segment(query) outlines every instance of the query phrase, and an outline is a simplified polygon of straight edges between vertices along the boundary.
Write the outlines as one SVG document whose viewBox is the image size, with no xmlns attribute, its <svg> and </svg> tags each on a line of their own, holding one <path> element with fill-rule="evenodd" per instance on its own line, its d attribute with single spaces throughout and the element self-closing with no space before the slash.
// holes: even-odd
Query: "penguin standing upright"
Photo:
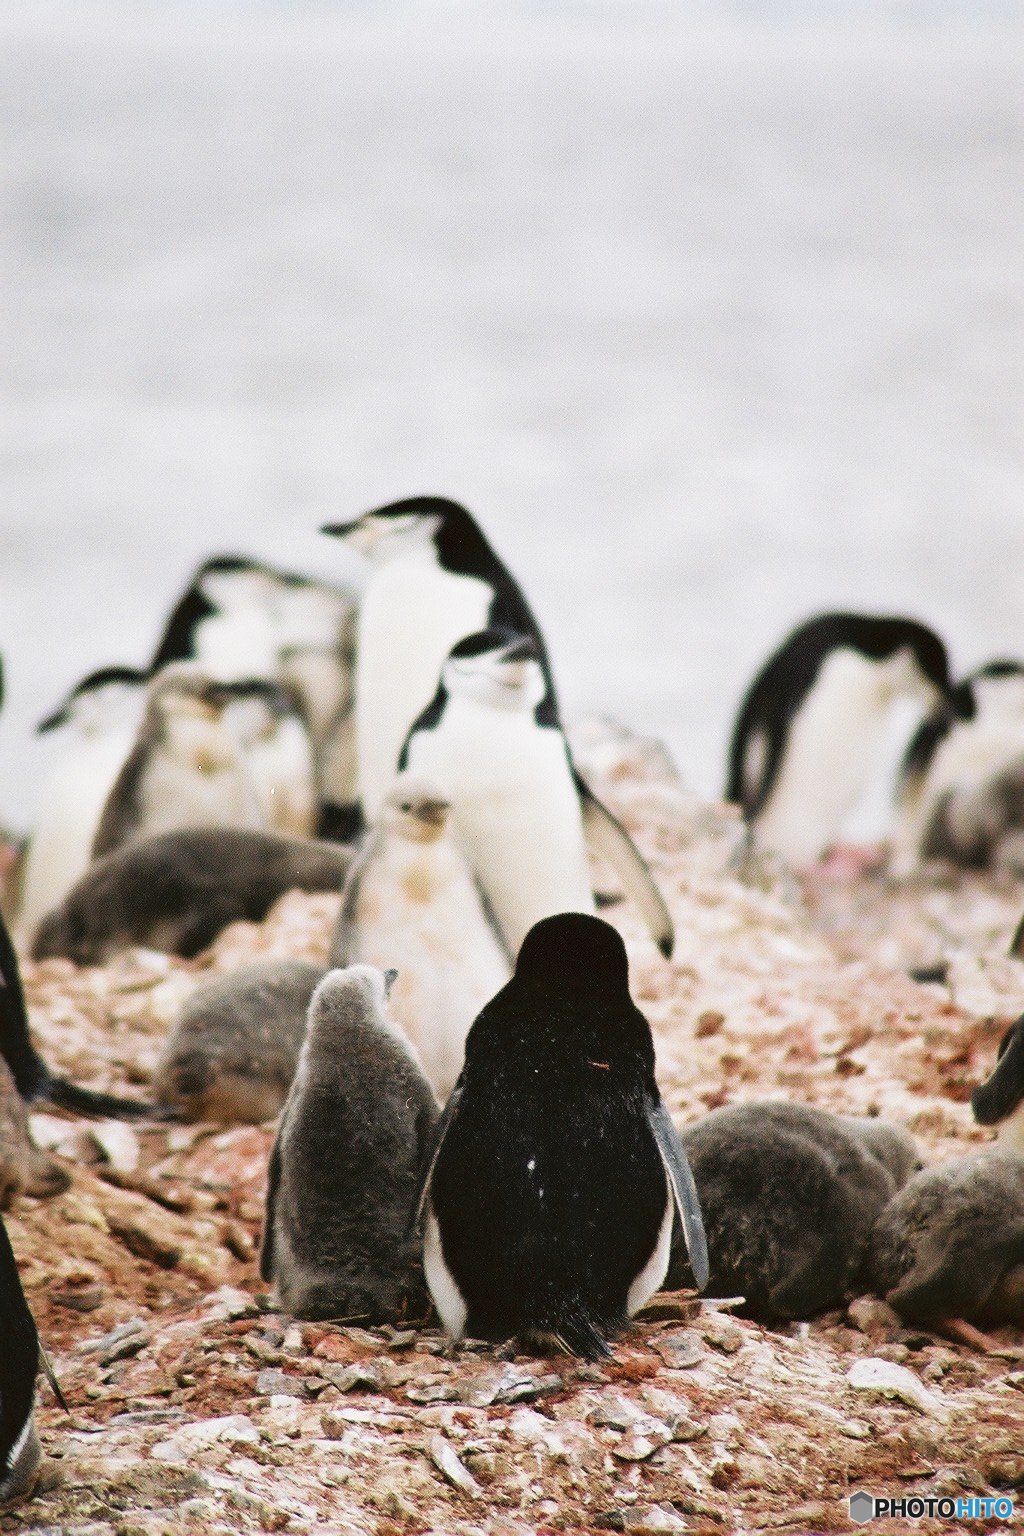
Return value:
<svg viewBox="0 0 1024 1536">
<path fill-rule="evenodd" d="M 231 696 L 224 715 L 228 726 L 234 731 L 243 752 L 245 768 L 262 807 L 267 826 L 292 837 L 312 837 L 317 819 L 317 799 L 313 749 L 304 714 L 292 689 L 265 679 L 245 679 L 222 685 Z"/>
<path fill-rule="evenodd" d="M 525 937 L 511 982 L 481 1011 L 467 1038 L 465 1067 L 442 1117 L 416 1213 L 425 1222 L 424 1265 L 427 1282 L 445 1328 L 455 1340 L 467 1333 L 494 1340 L 554 1338 L 574 1352 L 593 1359 L 607 1352 L 606 1340 L 659 1289 L 668 1268 L 674 1213 L 678 1211 L 698 1289 L 707 1281 L 707 1254 L 700 1209 L 686 1157 L 657 1089 L 651 1027 L 630 999 L 626 950 L 618 933 L 597 917 L 568 913 L 542 920 Z"/>
<path fill-rule="evenodd" d="M 381 507 L 349 522 L 327 525 L 321 531 L 341 538 L 370 559 L 374 568 L 359 609 L 355 693 L 358 788 L 365 818 L 372 823 L 394 777 L 399 753 L 409 728 L 432 698 L 443 661 L 460 638 L 489 627 L 503 628 L 533 639 L 554 709 L 554 687 L 542 634 L 522 591 L 465 506 L 441 497 L 419 496 Z"/>
<path fill-rule="evenodd" d="M 150 681 L 144 715 L 133 747 L 108 796 L 93 843 L 94 859 L 131 842 L 179 827 L 216 826 L 266 828 L 266 816 L 244 761 L 244 752 L 224 716 L 234 697 L 230 686 L 214 680 L 193 663 L 182 662 L 167 665 Z"/>
<path fill-rule="evenodd" d="M 591 792 L 573 766 L 534 639 L 488 629 L 458 642 L 446 659 L 435 697 L 413 726 L 400 757 L 401 767 L 438 784 L 451 804 L 455 829 L 513 957 L 526 933 L 540 918 L 565 911 L 594 912 L 585 834 L 588 830 L 614 863 L 663 954 L 671 955 L 674 935 L 670 915 L 644 860 L 624 829 Z"/>
<path fill-rule="evenodd" d="M 36 1379 L 40 1364 L 40 1348 L 35 1323 L 25 1297 L 6 1226 L 0 1217 L 0 1506 L 30 1492 L 36 1481 L 42 1453 L 33 1418 Z"/>
<path fill-rule="evenodd" d="M 741 807 L 757 847 L 776 852 L 796 867 L 811 864 L 824 854 L 867 784 L 884 746 L 890 709 L 896 700 L 906 696 L 928 707 L 944 696 L 949 682 L 946 646 L 930 628 L 906 618 L 830 612 L 811 619 L 793 631 L 758 672 L 741 705 L 732 736 L 725 798 Z"/>
<path fill-rule="evenodd" d="M 110 790 L 130 752 L 143 707 L 148 674 L 127 667 L 108 667 L 93 673 L 77 684 L 56 710 L 38 725 L 39 733 L 58 737 L 61 754 L 43 778 L 38 799 L 39 811 L 26 854 L 17 911 L 18 931 L 31 932 L 43 916 L 57 905 L 88 866 L 95 834 Z"/>
</svg>

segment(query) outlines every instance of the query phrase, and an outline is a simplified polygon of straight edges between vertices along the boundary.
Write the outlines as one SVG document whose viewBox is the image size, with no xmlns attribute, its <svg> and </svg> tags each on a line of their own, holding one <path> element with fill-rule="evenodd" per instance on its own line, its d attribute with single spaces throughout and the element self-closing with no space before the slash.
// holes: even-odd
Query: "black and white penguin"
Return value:
<svg viewBox="0 0 1024 1536">
<path fill-rule="evenodd" d="M 725 798 L 741 807 L 757 847 L 775 852 L 797 867 L 818 861 L 840 831 L 884 756 L 892 707 L 902 697 L 928 708 L 945 695 L 949 681 L 946 648 L 930 628 L 906 618 L 830 612 L 813 618 L 793 631 L 762 667 L 749 688 L 739 710 L 731 740 Z"/>
<path fill-rule="evenodd" d="M 988 662 L 967 676 L 921 724 L 904 755 L 898 789 L 899 818 L 894 863 L 897 872 L 908 873 L 924 858 L 944 858 L 969 867 L 987 867 L 1001 862 L 1024 868 L 1024 664 L 1011 658 Z"/>
<path fill-rule="evenodd" d="M 95 861 L 61 904 L 40 923 L 31 946 L 34 960 L 63 956 L 80 965 L 103 965 L 119 951 L 136 944 L 189 958 L 203 951 L 231 921 L 261 922 L 276 900 L 290 889 L 340 892 L 351 862 L 351 850 L 338 844 L 288 838 L 278 834 L 235 828 L 184 828 L 135 842 Z"/>
<path fill-rule="evenodd" d="M 0 1506 L 31 1492 L 37 1479 L 42 1453 L 34 1422 L 35 1383 L 41 1362 L 40 1347 L 35 1323 L 25 1297 L 6 1226 L 0 1217 Z"/>
<path fill-rule="evenodd" d="M 984 1350 L 991 1347 L 991 1341 L 977 1331 L 978 1326 L 1024 1325 L 1024 1157 L 998 1148 L 971 1156 L 946 1160 L 917 1174 L 880 1214 L 873 1231 L 867 1266 L 873 1287 L 906 1320 L 946 1332 Z"/>
<path fill-rule="evenodd" d="M 546 918 L 524 940 L 512 979 L 481 1012 L 467 1037 L 465 1067 L 444 1111 L 418 1204 L 417 1219 L 425 1220 L 424 1267 L 428 1285 L 445 1329 L 455 1341 L 468 1334 L 493 1340 L 557 1340 L 566 1349 L 592 1359 L 608 1352 L 606 1341 L 660 1288 L 668 1269 L 674 1214 L 678 1210 L 698 1290 L 707 1281 L 707 1256 L 700 1208 L 686 1157 L 657 1088 L 651 1027 L 630 998 L 627 955 L 619 933 L 596 917 L 571 912 Z"/>
<path fill-rule="evenodd" d="M 399 753 L 409 728 L 432 699 L 443 662 L 453 646 L 466 635 L 494 626 L 532 638 L 554 709 L 554 687 L 542 634 L 522 591 L 465 506 L 441 497 L 411 497 L 371 511 L 352 521 L 324 526 L 323 532 L 341 538 L 371 560 L 373 569 L 359 609 L 355 700 L 359 795 L 367 821 L 373 821 L 394 777 Z"/>
<path fill-rule="evenodd" d="M 245 762 L 244 749 L 224 717 L 235 696 L 230 685 L 212 678 L 194 663 L 182 662 L 168 665 L 152 678 L 147 689 L 145 711 L 132 748 L 107 797 L 93 844 L 94 859 L 125 845 L 175 828 L 194 826 L 233 826 L 265 830 L 268 821 Z"/>
<path fill-rule="evenodd" d="M 389 997 L 391 1014 L 410 1039 L 425 1074 L 443 1103 L 461 1073 L 466 1035 L 479 1011 L 510 978 L 510 960 L 486 909 L 479 886 L 450 826 L 450 806 L 437 788 L 408 774 L 399 776 L 384 803 L 380 817 L 349 874 L 329 956 L 332 965 L 370 964 L 399 972 Z"/>
<path fill-rule="evenodd" d="M 313 993 L 302 1050 L 271 1155 L 260 1268 L 282 1307 L 296 1317 L 362 1320 L 374 1323 L 397 1320 L 422 1296 L 417 1247 L 408 1225 L 419 1175 L 438 1116 L 437 1104 L 401 1030 L 389 1017 L 387 1006 L 388 977 L 373 967 L 361 965 L 329 972 Z"/>
<path fill-rule="evenodd" d="M 978 1124 L 996 1128 L 996 1142 L 1001 1151 L 1014 1152 L 1024 1156 L 1024 1014 L 1005 1033 L 1000 1043 L 996 1065 L 988 1079 L 973 1091 L 971 1102 L 973 1115 Z"/>
<path fill-rule="evenodd" d="M 323 967 L 296 960 L 269 960 L 249 964 L 197 987 L 187 1000 L 158 1061 L 152 1078 L 157 1101 L 181 1111 L 187 1119 L 258 1124 L 275 1118 L 282 1108 L 292 1081 L 305 1032 L 306 1018 L 312 993 L 325 972 Z"/>
<path fill-rule="evenodd" d="M 839 1304 L 857 1282 L 876 1217 L 918 1166 L 917 1149 L 911 1137 L 899 1127 L 875 1120 L 840 1117 L 810 1106 L 765 1100 L 717 1109 L 681 1132 L 697 1188 L 706 1230 L 710 1270 L 707 1295 L 745 1297 L 744 1314 L 765 1322 L 809 1317 Z M 688 1284 L 689 1269 L 683 1254 L 674 1255 L 670 1283 Z"/>
<path fill-rule="evenodd" d="M 268 828 L 295 837 L 312 837 L 317 823 L 317 785 L 312 741 L 301 704 L 292 689 L 269 679 L 242 679 L 221 685 L 231 696 L 225 711 L 226 723 L 234 732 L 243 752 L 245 767 L 261 805 Z"/>
<path fill-rule="evenodd" d="M 647 865 L 624 828 L 591 791 L 573 765 L 534 639 L 487 629 L 460 641 L 446 658 L 434 698 L 414 724 L 400 754 L 400 767 L 437 784 L 451 805 L 455 828 L 512 957 L 529 929 L 543 917 L 565 911 L 595 911 L 587 853 L 587 840 L 611 861 L 663 954 L 670 957 L 675 937 L 671 917 Z"/>
<path fill-rule="evenodd" d="M 45 913 L 53 909 L 89 865 L 93 843 L 107 797 L 131 750 L 144 706 L 147 673 L 128 667 L 108 667 L 90 674 L 74 687 L 56 710 L 38 725 L 38 732 L 55 737 L 60 753 L 42 779 L 38 800 L 39 810 L 26 853 L 16 917 L 18 932 L 30 933 Z"/>
</svg>

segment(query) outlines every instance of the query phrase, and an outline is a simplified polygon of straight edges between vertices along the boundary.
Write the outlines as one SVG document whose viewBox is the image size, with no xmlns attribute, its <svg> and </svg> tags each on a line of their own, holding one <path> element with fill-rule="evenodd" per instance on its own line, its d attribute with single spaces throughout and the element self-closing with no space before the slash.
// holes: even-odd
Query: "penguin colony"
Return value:
<svg viewBox="0 0 1024 1536">
<path fill-rule="evenodd" d="M 734 1104 L 678 1130 L 660 1097 L 651 1027 L 632 999 L 623 939 L 597 915 L 589 858 L 605 859 L 664 957 L 673 953 L 673 920 L 644 857 L 572 761 L 543 634 L 521 590 L 467 509 L 440 497 L 413 497 L 322 530 L 368 556 L 372 571 L 360 602 L 343 589 L 234 554 L 205 561 L 175 605 L 147 668 L 112 666 L 81 680 L 38 728 L 63 748 L 43 786 L 39 821 L 22 855 L 11 920 L 33 955 L 96 964 L 134 943 L 195 957 L 234 919 L 258 920 L 288 888 L 343 892 L 328 966 L 266 961 L 196 989 L 164 1046 L 149 1101 L 99 1094 L 50 1073 L 31 1041 L 14 947 L 0 923 L 0 1045 L 24 1159 L 0 1178 L 0 1203 L 65 1187 L 68 1175 L 28 1141 L 26 1106 L 39 1099 L 81 1114 L 279 1122 L 270 1161 L 260 1269 L 278 1304 L 297 1317 L 373 1322 L 440 1319 L 448 1335 L 598 1357 L 663 1285 L 740 1298 L 745 1314 L 772 1323 L 815 1315 L 868 1283 L 909 1320 L 988 1345 L 976 1325 L 1024 1324 L 1024 1017 L 1007 1032 L 991 1077 L 974 1092 L 974 1116 L 998 1135 L 994 1150 L 921 1170 L 915 1142 L 902 1128 L 789 1103 Z M 892 870 L 908 872 L 927 858 L 1024 869 L 1024 664 L 992 661 L 954 683 L 943 643 L 929 627 L 903 617 L 834 613 L 801 624 L 763 665 L 740 706 L 729 751 L 726 796 L 743 811 L 747 857 L 774 856 L 805 870 L 828 859 L 884 761 L 890 712 L 902 702 L 918 711 L 889 794 Z M 30 1491 L 42 1456 L 32 1417 L 40 1348 L 5 1228 L 0 1227 L 0 1503 Z"/>
</svg>

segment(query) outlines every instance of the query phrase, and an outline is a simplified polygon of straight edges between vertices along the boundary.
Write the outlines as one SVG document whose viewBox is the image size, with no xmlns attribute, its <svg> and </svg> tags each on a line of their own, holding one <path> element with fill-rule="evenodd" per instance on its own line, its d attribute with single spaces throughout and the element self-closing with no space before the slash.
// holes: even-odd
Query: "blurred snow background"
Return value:
<svg viewBox="0 0 1024 1536">
<path fill-rule="evenodd" d="M 791 623 L 826 605 L 905 610 L 937 625 L 963 668 L 993 652 L 1024 651 L 1024 304 L 1024 21 L 1018 3 L 861 3 L 362 5 L 5 3 L 0 4 L 2 316 L 0 320 L 0 633 L 9 694 L 0 725 L 0 814 L 28 818 L 41 757 L 30 728 L 76 678 L 99 663 L 144 660 L 189 569 L 209 552 L 240 548 L 323 573 L 353 574 L 318 524 L 418 490 L 450 494 L 469 503 L 523 583 L 548 633 L 568 710 L 603 708 L 667 738 L 691 783 L 717 790 L 731 713 L 753 669 Z"/>
</svg>

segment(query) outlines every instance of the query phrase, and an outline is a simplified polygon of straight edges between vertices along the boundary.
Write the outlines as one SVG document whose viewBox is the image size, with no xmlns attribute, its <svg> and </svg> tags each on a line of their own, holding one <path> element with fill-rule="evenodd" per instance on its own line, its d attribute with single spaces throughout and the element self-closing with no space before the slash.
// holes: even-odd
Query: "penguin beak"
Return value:
<svg viewBox="0 0 1024 1536">
<path fill-rule="evenodd" d="M 36 734 L 43 734 L 58 728 L 66 724 L 69 718 L 69 712 L 65 705 L 46 717 L 36 725 Z"/>
<path fill-rule="evenodd" d="M 385 999 L 389 998 L 394 984 L 398 977 L 398 970 L 390 968 L 383 973 L 384 977 Z"/>
<path fill-rule="evenodd" d="M 342 539 L 352 548 L 367 557 L 371 556 L 386 531 L 370 513 L 350 521 L 334 524 L 324 525 L 321 529 L 322 533 Z"/>
</svg>

